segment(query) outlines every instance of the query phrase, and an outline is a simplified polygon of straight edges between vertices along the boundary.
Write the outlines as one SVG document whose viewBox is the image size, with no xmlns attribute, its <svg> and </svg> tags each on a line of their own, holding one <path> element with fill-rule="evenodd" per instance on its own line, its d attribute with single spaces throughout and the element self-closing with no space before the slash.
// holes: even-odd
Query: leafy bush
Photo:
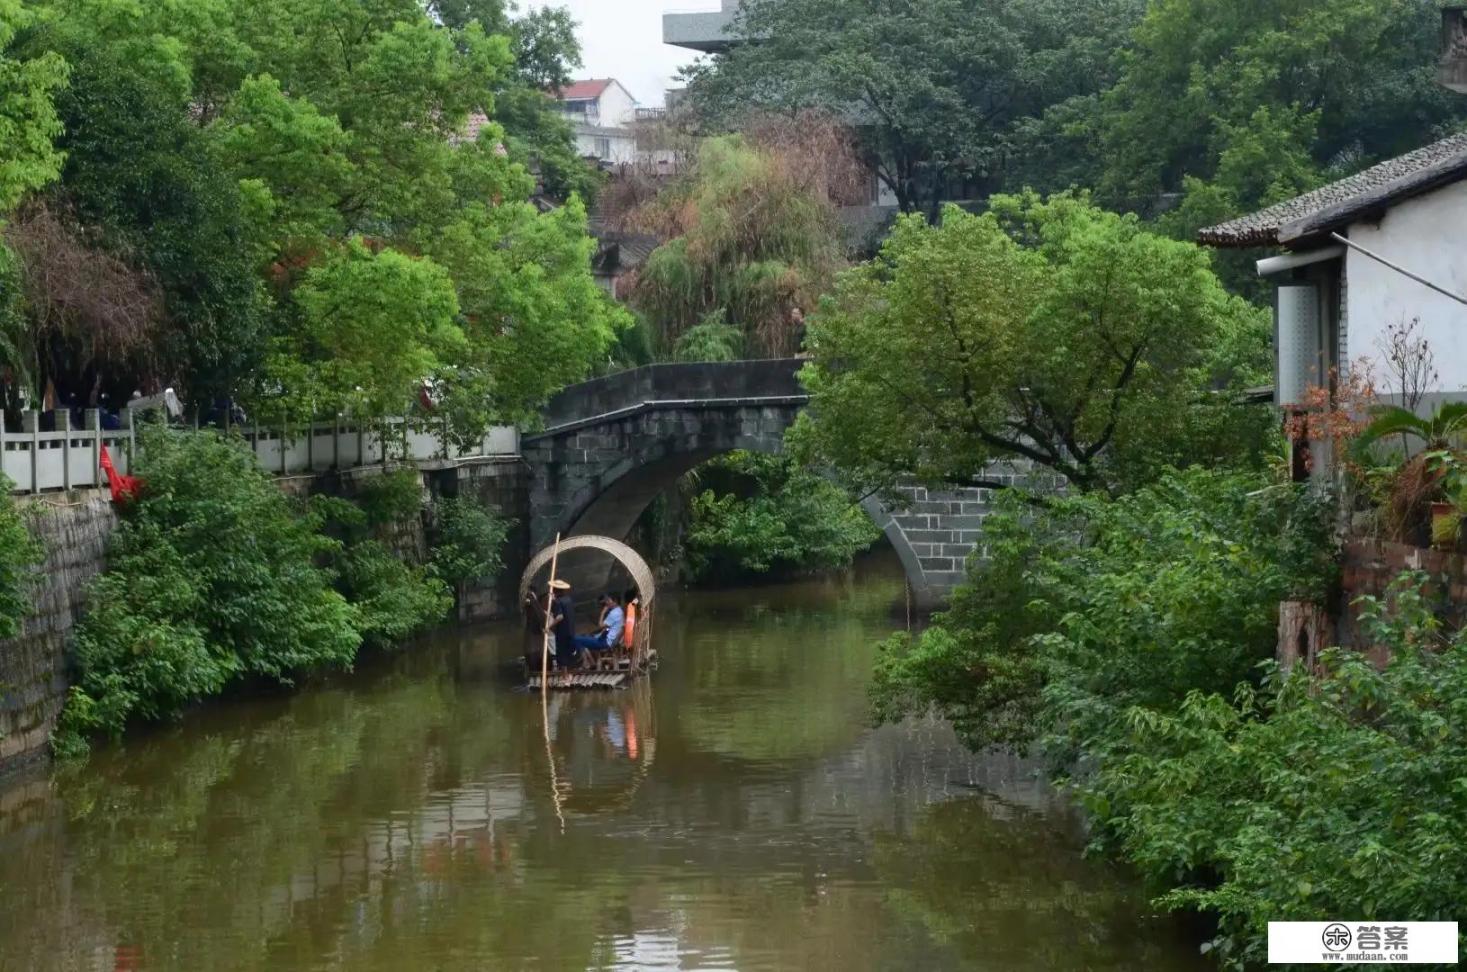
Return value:
<svg viewBox="0 0 1467 972">
<path fill-rule="evenodd" d="M 879 716 L 891 718 L 935 704 L 973 744 L 1029 744 L 1046 735 L 1051 755 L 1062 762 L 1073 761 L 1125 706 L 1176 706 L 1194 689 L 1227 693 L 1240 681 L 1257 681 L 1256 666 L 1275 651 L 1277 602 L 1287 598 L 1321 595 L 1333 564 L 1328 503 L 1302 488 L 1280 486 L 1260 491 L 1257 477 L 1194 470 L 1171 473 L 1155 485 L 1117 500 L 1091 495 L 1058 499 L 1041 509 L 1012 498 L 985 522 L 990 561 L 974 565 L 969 582 L 955 596 L 952 609 L 918 639 L 898 636 L 884 645 L 873 690 Z"/>
<path fill-rule="evenodd" d="M 377 527 L 409 519 L 421 511 L 425 502 L 421 475 L 413 469 L 399 469 L 381 475 L 363 479 L 356 490 L 355 503 L 365 514 L 367 525 Z"/>
<path fill-rule="evenodd" d="M 13 637 L 20 633 L 23 620 L 31 608 L 30 592 L 34 576 L 33 569 L 45 555 L 42 546 L 31 534 L 12 495 L 13 482 L 0 474 L 0 638 Z"/>
<path fill-rule="evenodd" d="M 406 564 L 378 540 L 364 540 L 348 547 L 336 560 L 340 588 L 359 612 L 358 626 L 365 643 L 377 648 L 389 648 L 446 617 L 453 606 L 453 597 L 443 582 L 423 567 Z"/>
<path fill-rule="evenodd" d="M 432 557 L 432 568 L 436 575 L 453 585 L 492 580 L 503 568 L 503 551 L 512 522 L 504 519 L 482 506 L 460 498 L 449 498 L 439 502 L 437 509 L 437 535 Z"/>
<path fill-rule="evenodd" d="M 725 582 L 743 577 L 846 567 L 857 554 L 871 546 L 881 535 L 867 514 L 837 486 L 800 468 L 790 459 L 736 452 L 701 469 L 702 483 L 710 485 L 693 498 L 686 546 L 689 572 L 696 582 Z"/>
<path fill-rule="evenodd" d="M 745 344 L 744 336 L 741 331 L 726 322 L 726 313 L 721 309 L 706 316 L 696 325 L 690 328 L 678 338 L 673 353 L 673 359 L 680 362 L 721 362 L 736 361 L 743 357 Z"/>
<path fill-rule="evenodd" d="M 412 635 L 444 619 L 454 604 L 450 590 L 423 566 L 405 562 L 373 534 L 373 528 L 400 521 L 414 513 L 421 506 L 421 492 L 417 475 L 411 472 L 390 474 L 367 481 L 371 488 L 358 495 L 358 503 L 324 495 L 312 498 L 312 509 L 328 534 L 339 543 L 326 562 L 335 576 L 335 586 L 358 611 L 358 627 L 365 644 L 378 648 L 391 648 Z"/>
<path fill-rule="evenodd" d="M 246 450 L 210 431 L 188 433 L 156 427 L 144 430 L 138 472 L 146 482 L 145 494 L 130 508 L 108 547 L 108 570 L 95 581 L 89 595 L 90 612 L 76 631 L 77 677 L 59 726 L 56 747 L 61 754 L 84 752 L 88 733 L 120 734 L 129 718 L 162 719 L 176 716 L 192 701 L 218 692 L 236 678 L 253 675 L 287 682 L 298 672 L 321 667 L 350 666 L 362 640 L 362 617 L 333 586 L 317 559 L 336 552 L 340 545 L 319 533 L 319 518 L 298 512 Z"/>
<path fill-rule="evenodd" d="M 1197 691 L 1176 712 L 1135 707 L 1117 727 L 1117 747 L 1080 793 L 1102 826 L 1101 842 L 1122 852 L 1157 883 L 1173 889 L 1162 900 L 1167 906 L 1210 910 L 1220 917 L 1219 934 L 1209 947 L 1231 968 L 1264 963 L 1267 922 L 1347 914 L 1417 920 L 1457 920 L 1467 889 L 1467 730 L 1467 638 L 1460 634 L 1442 647 L 1416 578 L 1406 577 L 1383 602 L 1367 599 L 1376 642 L 1391 649 L 1394 657 L 1382 672 L 1360 655 L 1337 650 L 1325 654 L 1322 676 L 1270 674 L 1261 692 L 1244 685 L 1232 697 Z"/>
</svg>

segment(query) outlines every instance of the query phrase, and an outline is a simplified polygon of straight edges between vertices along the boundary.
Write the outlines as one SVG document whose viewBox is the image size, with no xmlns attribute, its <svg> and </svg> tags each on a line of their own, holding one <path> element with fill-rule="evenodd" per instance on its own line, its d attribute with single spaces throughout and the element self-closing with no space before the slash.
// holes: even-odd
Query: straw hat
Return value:
<svg viewBox="0 0 1467 972">
<path fill-rule="evenodd" d="M 571 585 L 567 582 L 560 579 L 556 579 L 550 583 L 550 587 L 552 590 L 563 591 L 567 591 L 571 590 Z"/>
</svg>

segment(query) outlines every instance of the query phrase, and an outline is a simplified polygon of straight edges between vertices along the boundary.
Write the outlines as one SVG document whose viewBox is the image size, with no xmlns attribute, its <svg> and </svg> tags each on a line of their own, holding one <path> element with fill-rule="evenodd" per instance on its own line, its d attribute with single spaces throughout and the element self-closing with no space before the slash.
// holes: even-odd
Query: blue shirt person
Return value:
<svg viewBox="0 0 1467 972">
<path fill-rule="evenodd" d="M 576 646 L 580 649 L 588 651 L 605 651 L 620 645 L 623 636 L 625 624 L 625 614 L 615 594 L 604 594 L 601 598 L 603 610 L 600 628 L 595 635 L 576 637 Z"/>
</svg>

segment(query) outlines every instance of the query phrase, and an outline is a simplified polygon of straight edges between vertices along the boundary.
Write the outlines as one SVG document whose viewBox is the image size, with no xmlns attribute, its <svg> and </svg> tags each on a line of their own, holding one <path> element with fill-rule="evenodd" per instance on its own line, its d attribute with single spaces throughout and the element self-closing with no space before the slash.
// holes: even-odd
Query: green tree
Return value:
<svg viewBox="0 0 1467 972">
<path fill-rule="evenodd" d="M 315 397 L 316 410 L 350 408 L 354 413 L 372 416 L 402 413 L 423 381 L 437 376 L 447 363 L 460 357 L 466 340 L 457 322 L 458 300 L 449 273 L 429 260 L 411 257 L 391 249 L 375 253 L 359 241 L 353 241 L 330 261 L 310 269 L 295 296 L 301 310 L 300 343 L 293 349 L 295 358 L 309 364 L 313 378 L 302 391 Z"/>
<path fill-rule="evenodd" d="M 995 198 L 991 212 L 979 218 L 950 207 L 938 228 L 912 216 L 901 220 L 877 259 L 845 274 L 811 323 L 805 379 L 813 405 L 794 433 L 804 456 L 842 471 L 860 491 L 883 488 L 912 475 L 931 483 L 972 484 L 995 460 L 1028 460 L 1079 489 L 1117 492 L 1147 480 L 1164 464 L 1206 462 L 1262 448 L 1268 420 L 1214 392 L 1255 378 L 1266 366 L 1268 323 L 1260 312 L 1224 292 L 1200 249 L 1150 233 L 1135 218 L 1104 213 L 1079 196 Z"/>
<path fill-rule="evenodd" d="M 586 210 L 573 198 L 567 205 L 544 215 L 528 202 L 506 202 L 493 206 L 471 203 L 425 248 L 428 255 L 448 270 L 457 283 L 467 350 L 455 368 L 446 373 L 447 408 L 468 426 L 491 417 L 512 421 L 533 419 L 535 409 L 561 387 L 588 377 L 593 367 L 605 362 L 618 333 L 630 326 L 630 316 L 599 288 L 589 272 L 594 243 L 586 234 Z"/>
<path fill-rule="evenodd" d="M 728 136 L 703 142 L 691 173 L 654 199 L 638 218 L 669 239 L 649 257 L 632 300 L 653 326 L 664 352 L 674 349 L 685 332 L 716 314 L 742 333 L 746 348 L 758 354 L 782 357 L 799 349 L 798 312 L 813 305 L 842 263 L 838 218 L 831 200 L 809 181 L 808 174 L 775 149 L 755 144 L 741 136 Z"/>
<path fill-rule="evenodd" d="M 52 99 L 66 85 L 68 70 L 66 62 L 55 52 L 44 52 L 34 57 L 18 56 L 11 46 L 18 33 L 28 26 L 33 16 L 18 0 L 0 0 L 0 216 L 12 209 L 26 193 L 42 187 L 59 176 L 63 156 L 53 143 L 63 130 Z"/>
<path fill-rule="evenodd" d="M 732 51 L 688 69 L 693 102 L 714 125 L 734 125 L 751 111 L 819 108 L 846 116 L 857 126 L 867 158 L 905 211 L 938 216 L 941 201 L 960 194 L 980 197 L 1005 184 L 1019 130 L 1048 107 L 1100 91 L 1110 78 L 1110 58 L 1145 9 L 1142 0 L 1092 0 L 1082 4 L 1042 0 L 902 0 L 756 0 L 743 6 L 732 31 L 740 42 Z"/>
<path fill-rule="evenodd" d="M 1124 855 L 1162 890 L 1161 906 L 1216 914 L 1218 933 L 1207 946 L 1227 969 L 1255 968 L 1266 960 L 1268 923 L 1364 908 L 1368 913 L 1409 915 L 1412 920 L 1455 920 L 1467 887 L 1467 863 L 1457 849 L 1467 836 L 1467 735 L 1467 647 L 1460 633 L 1446 638 L 1421 587 L 1425 577 L 1406 575 L 1389 592 L 1389 602 L 1366 598 L 1360 606 L 1374 643 L 1390 651 L 1384 671 L 1361 654 L 1334 649 L 1323 655 L 1318 673 L 1299 670 L 1287 678 L 1272 669 L 1260 690 L 1247 685 L 1229 693 L 1200 690 L 1173 709 L 1132 708 L 1118 716 L 1097 774 L 1080 786 L 1081 798 L 1100 824 L 1097 842 Z"/>
<path fill-rule="evenodd" d="M 58 143 L 68 153 L 61 181 L 53 191 L 58 210 L 82 227 L 95 227 L 103 249 L 145 266 L 163 293 L 163 323 L 153 349 L 154 364 L 146 378 L 173 384 L 197 399 L 232 392 L 262 361 L 267 332 L 265 296 L 245 241 L 248 234 L 243 198 L 204 133 L 189 118 L 189 91 L 184 81 L 151 60 L 138 62 L 120 46 L 97 42 L 69 51 L 73 82 L 56 101 L 67 132 Z M 58 386 L 76 391 L 85 377 L 65 362 L 53 361 Z"/>
<path fill-rule="evenodd" d="M 1331 504 L 1301 488 L 1273 486 L 1259 473 L 1194 470 L 1165 475 L 1155 483 L 1117 500 L 1092 494 L 1058 499 L 1040 510 L 1010 497 L 984 524 L 990 559 L 971 566 L 969 581 L 956 593 L 951 611 L 919 637 L 899 636 L 884 646 L 873 691 L 880 714 L 891 719 L 935 704 L 976 748 L 998 743 L 1025 746 L 1042 741 L 1048 757 L 1067 770 L 1083 755 L 1096 755 L 1124 710 L 1133 705 L 1173 711 L 1194 690 L 1228 693 L 1240 682 L 1257 682 L 1257 665 L 1272 656 L 1277 643 L 1277 607 L 1281 599 L 1323 597 L 1332 576 Z"/>
<path fill-rule="evenodd" d="M 31 533 L 22 512 L 11 494 L 14 484 L 6 477 L 0 475 L 0 638 L 11 638 L 20 633 L 24 618 L 30 613 L 32 605 L 31 591 L 35 577 L 34 570 L 45 554 L 44 549 Z"/>
<path fill-rule="evenodd" d="M 1305 0 L 1293 4 L 1261 0 L 1170 0 L 1149 6 L 1115 88 L 1106 95 L 1101 142 L 1108 165 L 1103 187 L 1106 199 L 1137 205 L 1151 203 L 1159 193 L 1202 189 L 1205 183 L 1186 186 L 1187 177 L 1208 181 L 1223 174 L 1231 205 L 1245 210 L 1264 204 L 1277 188 L 1295 189 L 1310 176 L 1299 167 L 1301 153 L 1319 170 L 1348 169 L 1419 146 L 1437 128 L 1462 117 L 1465 110 L 1433 82 L 1441 20 L 1436 0 Z M 1224 173 L 1229 150 L 1240 143 L 1276 140 L 1286 136 L 1277 154 L 1256 158 L 1259 167 L 1251 176 L 1241 172 Z"/>
<path fill-rule="evenodd" d="M 512 523 L 503 519 L 484 506 L 463 498 L 448 498 L 438 503 L 435 510 L 436 527 L 432 558 L 432 568 L 436 575 L 455 586 L 476 582 L 486 582 L 497 578 L 504 565 L 503 556 Z"/>
<path fill-rule="evenodd" d="M 673 350 L 672 359 L 682 362 L 727 362 L 739 360 L 743 357 L 745 341 L 742 332 L 726 322 L 724 313 L 721 309 L 711 313 L 680 336 Z"/>
<path fill-rule="evenodd" d="M 593 286 L 583 206 L 544 215 L 528 204 L 536 183 L 526 166 L 539 163 L 546 183 L 567 196 L 596 182 L 575 156 L 569 130 L 538 83 L 565 75 L 580 57 L 564 14 L 534 14 L 514 21 L 498 3 L 448 3 L 427 11 L 415 0 L 346 0 L 304 5 L 282 0 L 159 0 L 44 0 L 38 27 L 27 33 L 25 57 L 60 51 L 77 61 L 78 83 L 62 100 L 70 158 L 53 207 L 78 239 L 103 242 L 110 253 L 162 285 L 166 327 L 138 363 L 109 362 L 123 394 L 145 380 L 179 385 L 188 393 L 239 395 L 259 414 L 293 413 L 306 402 L 325 408 L 365 380 L 356 409 L 402 408 L 401 370 L 464 384 L 448 391 L 460 421 L 477 423 L 522 418 L 554 391 L 600 364 L 625 319 Z M 359 327 L 375 340 L 409 329 L 401 360 L 343 342 L 340 327 Z M 450 272 L 429 286 L 406 270 L 405 255 L 426 256 Z M 431 300 L 391 324 L 383 309 L 404 310 L 403 295 L 431 296 Z M 464 316 L 440 299 L 448 280 Z M 358 287 L 359 308 L 346 308 L 344 286 Z M 353 239 L 381 257 L 369 261 L 354 251 Z"/>
<path fill-rule="evenodd" d="M 881 534 L 865 511 L 834 483 L 802 469 L 788 457 L 735 453 L 702 467 L 696 475 L 697 494 L 693 497 L 686 543 L 689 571 L 693 580 L 706 583 L 725 583 L 749 577 L 844 568 L 879 539 Z"/>
</svg>

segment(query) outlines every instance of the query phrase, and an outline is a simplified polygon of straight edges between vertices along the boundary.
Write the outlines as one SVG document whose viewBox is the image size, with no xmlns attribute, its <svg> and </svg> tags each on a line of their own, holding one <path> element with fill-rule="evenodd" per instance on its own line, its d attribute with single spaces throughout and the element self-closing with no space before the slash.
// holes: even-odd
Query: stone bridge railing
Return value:
<svg viewBox="0 0 1467 972">
<path fill-rule="evenodd" d="M 546 435 L 571 431 L 578 425 L 593 424 L 627 416 L 652 406 L 672 407 L 683 406 L 710 408 L 724 404 L 763 403 L 802 405 L 809 399 L 797 376 L 805 361 L 798 359 L 775 359 L 714 363 L 678 363 L 650 365 L 572 386 L 553 398 L 542 411 Z"/>
</svg>

